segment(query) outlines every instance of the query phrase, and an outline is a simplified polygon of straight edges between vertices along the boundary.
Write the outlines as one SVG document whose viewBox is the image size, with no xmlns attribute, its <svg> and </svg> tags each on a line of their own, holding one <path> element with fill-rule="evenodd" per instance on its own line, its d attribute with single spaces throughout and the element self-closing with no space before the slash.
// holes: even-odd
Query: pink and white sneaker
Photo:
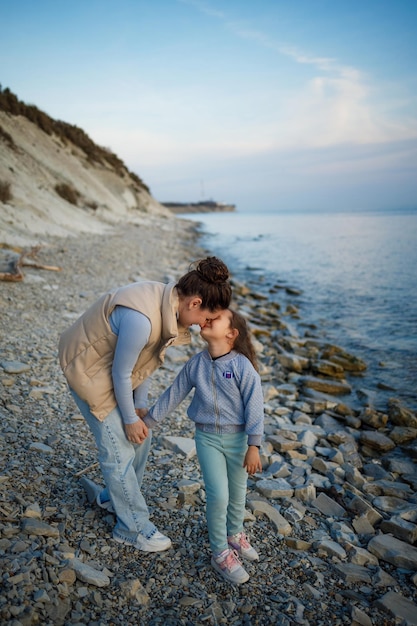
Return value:
<svg viewBox="0 0 417 626">
<path fill-rule="evenodd" d="M 242 532 L 236 534 L 228 537 L 228 543 L 230 547 L 238 553 L 241 557 L 251 561 L 255 561 L 259 560 L 259 556 L 257 552 L 250 544 L 243 530 Z"/>
<path fill-rule="evenodd" d="M 227 549 L 216 556 L 213 555 L 211 559 L 211 563 L 214 569 L 219 573 L 229 582 L 235 584 L 241 584 L 245 582 L 249 579 L 249 575 L 243 567 L 236 552 L 231 549 Z"/>
</svg>

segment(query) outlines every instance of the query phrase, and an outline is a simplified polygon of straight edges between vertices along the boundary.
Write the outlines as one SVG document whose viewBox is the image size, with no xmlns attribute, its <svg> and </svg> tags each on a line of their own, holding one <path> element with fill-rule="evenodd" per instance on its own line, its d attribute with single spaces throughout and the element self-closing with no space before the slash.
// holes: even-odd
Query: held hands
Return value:
<svg viewBox="0 0 417 626">
<path fill-rule="evenodd" d="M 141 444 L 145 440 L 148 435 L 148 429 L 146 425 L 142 420 L 143 417 L 145 417 L 148 411 L 147 409 L 135 409 L 136 413 L 140 419 L 136 422 L 132 424 L 125 424 L 125 428 L 126 438 L 132 443 Z"/>
<path fill-rule="evenodd" d="M 254 474 L 258 471 L 262 472 L 262 466 L 260 458 L 259 449 L 255 446 L 249 446 L 247 451 L 245 457 L 243 464 L 243 467 L 246 467 L 248 474 Z"/>
</svg>

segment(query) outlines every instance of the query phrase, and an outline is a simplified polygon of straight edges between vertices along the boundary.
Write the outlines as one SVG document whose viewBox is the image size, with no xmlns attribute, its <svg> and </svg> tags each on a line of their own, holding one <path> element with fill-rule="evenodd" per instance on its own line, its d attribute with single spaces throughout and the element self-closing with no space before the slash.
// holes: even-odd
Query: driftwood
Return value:
<svg viewBox="0 0 417 626">
<path fill-rule="evenodd" d="M 74 477 L 79 477 L 86 473 L 92 469 L 96 468 L 99 464 L 98 462 L 94 462 L 94 463 L 83 469 L 74 474 Z"/>
<path fill-rule="evenodd" d="M 29 249 L 11 249 L 16 253 L 12 256 L 6 257 L 7 271 L 0 271 L 0 281 L 18 282 L 23 280 L 24 276 L 22 269 L 25 266 L 52 271 L 61 271 L 62 267 L 47 265 L 39 263 L 34 259 L 41 248 L 41 246 L 37 246 Z M 4 248 L 8 246 L 1 246 Z"/>
</svg>

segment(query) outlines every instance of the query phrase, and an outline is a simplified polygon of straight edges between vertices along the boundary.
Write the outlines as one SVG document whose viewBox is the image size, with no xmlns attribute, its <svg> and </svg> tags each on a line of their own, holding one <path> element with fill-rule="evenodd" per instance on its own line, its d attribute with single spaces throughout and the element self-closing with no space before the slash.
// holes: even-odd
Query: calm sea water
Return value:
<svg viewBox="0 0 417 626">
<path fill-rule="evenodd" d="M 270 294 L 269 289 L 273 284 L 283 284 L 301 289 L 303 293 L 297 300 L 303 322 L 316 325 L 318 334 L 364 360 L 368 366 L 367 374 L 360 382 L 361 387 L 376 391 L 378 382 L 391 387 L 394 391 L 378 391 L 378 398 L 384 400 L 392 396 L 400 397 L 409 408 L 417 409 L 417 211 L 392 212 L 312 213 L 217 213 L 182 216 L 199 222 L 203 246 L 223 258 L 237 278 L 249 281 L 271 297 L 280 300 L 281 296 Z"/>
</svg>

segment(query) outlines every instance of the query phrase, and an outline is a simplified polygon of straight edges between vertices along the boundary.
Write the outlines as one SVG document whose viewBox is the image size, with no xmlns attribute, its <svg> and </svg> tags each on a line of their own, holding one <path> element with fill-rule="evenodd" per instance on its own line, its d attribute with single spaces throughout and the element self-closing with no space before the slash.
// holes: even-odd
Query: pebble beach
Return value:
<svg viewBox="0 0 417 626">
<path fill-rule="evenodd" d="M 205 516 L 205 492 L 195 452 L 192 425 L 186 415 L 186 401 L 155 430 L 143 491 L 157 528 L 171 538 L 173 547 L 165 552 L 146 554 L 111 540 L 114 516 L 87 501 L 84 480 L 102 481 L 93 440 L 69 393 L 56 356 L 59 334 L 106 290 L 145 278 L 165 282 L 181 277 L 192 261 L 211 253 L 199 247 L 195 223 L 173 217 L 145 216 L 134 224 L 113 227 L 103 234 L 81 234 L 76 237 L 43 236 L 37 259 L 41 264 L 60 267 L 60 272 L 25 266 L 22 282 L 0 282 L 1 333 L 0 372 L 0 462 L 0 623 L 9 626 L 143 625 L 186 626 L 229 624 L 251 626 L 417 625 L 417 415 L 394 396 L 382 411 L 364 391 L 354 406 L 350 399 L 352 378 L 367 377 L 363 362 L 301 328 L 296 289 L 283 292 L 282 304 L 272 303 L 252 285 L 234 281 L 234 304 L 247 318 L 255 336 L 265 397 L 265 439 L 261 449 L 263 471 L 248 480 L 246 530 L 260 555 L 260 562 L 244 564 L 251 578 L 241 586 L 228 585 L 211 567 Z M 164 366 L 155 374 L 151 388 L 152 401 L 170 384 L 183 363 L 204 345 L 195 329 L 190 347 L 169 349 Z"/>
</svg>

